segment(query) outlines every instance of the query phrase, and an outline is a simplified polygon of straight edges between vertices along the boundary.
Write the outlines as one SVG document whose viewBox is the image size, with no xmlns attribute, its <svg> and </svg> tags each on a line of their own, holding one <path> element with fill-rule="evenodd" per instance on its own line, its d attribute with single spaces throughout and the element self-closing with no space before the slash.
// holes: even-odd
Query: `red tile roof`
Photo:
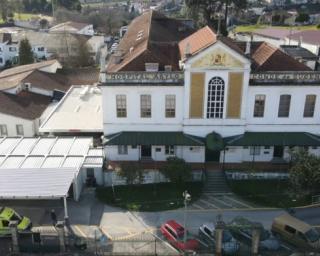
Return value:
<svg viewBox="0 0 320 256">
<path fill-rule="evenodd" d="M 46 96 L 41 95 L 25 91 L 21 91 L 18 95 L 6 93 L 0 91 L 0 113 L 22 118 L 24 119 L 33 120 L 40 117 L 50 103 L 51 98 Z"/>
<path fill-rule="evenodd" d="M 256 71 L 310 71 L 311 69 L 302 63 L 301 63 L 282 51 L 278 48 L 269 44 L 264 42 L 251 54 L 252 61 L 253 61 L 252 65 L 252 69 Z"/>
<path fill-rule="evenodd" d="M 155 11 L 148 11 L 133 20 L 129 26 L 127 31 L 120 43 L 116 53 L 121 55 L 121 62 L 117 64 L 115 54 L 111 57 L 107 68 L 107 72 L 130 71 L 145 71 L 145 62 L 155 62 L 159 63 L 159 69 L 164 70 L 164 65 L 171 65 L 173 70 L 178 70 L 180 58 L 178 48 L 178 42 L 189 35 L 194 31 L 185 25 L 180 21 L 169 18 Z"/>
<path fill-rule="evenodd" d="M 180 55 L 183 59 L 184 58 L 186 49 L 189 48 L 189 54 L 193 55 L 213 44 L 217 41 L 217 37 L 216 35 L 210 27 L 206 26 L 205 26 L 181 41 L 179 43 L 179 47 Z"/>
</svg>

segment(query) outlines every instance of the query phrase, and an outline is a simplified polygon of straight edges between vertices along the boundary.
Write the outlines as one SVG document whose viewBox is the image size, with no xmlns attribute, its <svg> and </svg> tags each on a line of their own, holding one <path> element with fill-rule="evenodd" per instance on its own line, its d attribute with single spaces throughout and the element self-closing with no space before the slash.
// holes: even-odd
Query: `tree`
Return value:
<svg viewBox="0 0 320 256">
<path fill-rule="evenodd" d="M 189 180 L 190 180 L 192 171 L 190 165 L 186 163 L 184 159 L 181 159 L 177 157 L 168 157 L 167 160 L 166 164 L 161 168 L 160 167 L 160 172 L 167 178 L 172 182 L 178 184 L 182 184 Z"/>
<path fill-rule="evenodd" d="M 231 5 L 235 7 L 235 9 L 240 10 L 245 8 L 247 4 L 247 0 L 185 0 L 187 8 L 191 9 L 195 8 L 198 13 L 196 16 L 198 25 L 202 26 L 207 25 L 214 27 L 218 31 L 218 25 L 220 17 L 219 16 L 224 9 L 224 18 L 220 25 L 220 31 L 226 35 L 227 22 L 229 7 Z M 201 24 L 203 22 L 205 24 Z"/>
<path fill-rule="evenodd" d="M 20 40 L 19 55 L 19 61 L 20 65 L 23 65 L 33 63 L 34 61 L 32 49 L 28 39 L 27 38 Z"/>
<path fill-rule="evenodd" d="M 301 22 L 299 23 L 309 22 L 310 18 L 309 14 L 305 13 L 298 13 L 300 14 L 296 17 L 295 22 Z"/>
<path fill-rule="evenodd" d="M 126 183 L 127 185 L 131 185 L 135 183 L 137 180 L 140 185 L 143 181 L 144 175 L 143 176 L 143 171 L 140 165 L 136 163 L 124 163 L 122 164 L 121 164 L 119 172 L 118 171 L 119 176 L 120 176 L 126 179 Z"/>
<path fill-rule="evenodd" d="M 78 53 L 77 62 L 78 66 L 83 67 L 85 67 L 91 65 L 92 63 L 88 46 L 86 42 L 79 42 Z"/>
<path fill-rule="evenodd" d="M 8 13 L 9 9 L 8 11 L 9 4 L 8 0 L 0 0 L 0 11 L 2 20 L 5 22 L 7 21 Z"/>
<path fill-rule="evenodd" d="M 311 195 L 315 193 L 320 191 L 320 158 L 314 155 L 310 154 L 305 150 L 300 150 L 291 153 L 292 159 L 292 166 L 290 169 L 290 182 L 295 190 L 300 194 L 304 194 Z"/>
</svg>

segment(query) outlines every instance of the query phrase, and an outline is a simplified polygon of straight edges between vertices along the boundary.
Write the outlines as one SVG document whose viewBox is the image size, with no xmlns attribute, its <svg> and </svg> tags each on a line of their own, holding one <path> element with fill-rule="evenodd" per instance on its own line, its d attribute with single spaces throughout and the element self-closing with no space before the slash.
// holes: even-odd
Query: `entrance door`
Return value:
<svg viewBox="0 0 320 256">
<path fill-rule="evenodd" d="M 219 162 L 220 160 L 220 151 L 211 150 L 207 148 L 206 147 L 205 158 L 206 162 Z"/>
<path fill-rule="evenodd" d="M 274 157 L 283 158 L 284 151 L 284 147 L 282 146 L 274 146 L 273 158 Z"/>
<path fill-rule="evenodd" d="M 151 145 L 141 145 L 141 157 L 151 157 Z"/>
</svg>

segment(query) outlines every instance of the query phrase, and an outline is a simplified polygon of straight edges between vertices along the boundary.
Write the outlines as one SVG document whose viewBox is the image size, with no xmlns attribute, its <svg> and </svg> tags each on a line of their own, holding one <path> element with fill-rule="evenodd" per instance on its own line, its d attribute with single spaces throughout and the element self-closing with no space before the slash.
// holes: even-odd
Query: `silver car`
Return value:
<svg viewBox="0 0 320 256">
<path fill-rule="evenodd" d="M 222 245 L 222 250 L 225 255 L 231 255 L 236 253 L 239 249 L 239 244 L 232 235 L 229 230 L 225 229 L 223 230 Z M 215 224 L 213 223 L 206 223 L 202 225 L 201 225 L 199 229 L 199 236 L 204 242 L 208 244 L 208 246 L 215 246 Z"/>
<path fill-rule="evenodd" d="M 269 231 L 265 229 L 261 223 L 252 222 L 245 218 L 241 217 L 236 217 L 230 222 L 229 227 L 233 232 L 241 236 L 246 239 L 251 241 L 252 239 L 252 233 L 253 227 L 258 227 L 260 230 L 260 237 L 259 248 L 262 250 L 276 251 L 280 248 L 280 244 L 279 240 L 272 235 Z"/>
</svg>

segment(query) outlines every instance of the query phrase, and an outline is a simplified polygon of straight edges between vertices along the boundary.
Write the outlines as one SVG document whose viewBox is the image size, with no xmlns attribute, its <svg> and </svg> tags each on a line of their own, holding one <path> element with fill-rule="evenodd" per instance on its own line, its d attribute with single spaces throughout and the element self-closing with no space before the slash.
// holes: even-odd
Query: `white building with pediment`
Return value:
<svg viewBox="0 0 320 256">
<path fill-rule="evenodd" d="M 161 162 L 172 156 L 180 157 L 191 163 L 217 162 L 230 163 L 256 162 L 285 163 L 290 160 L 290 148 L 303 147 L 316 154 L 320 153 L 320 139 L 319 135 L 320 121 L 320 74 L 314 71 L 277 48 L 264 42 L 242 43 L 220 36 L 207 26 L 195 32 L 176 20 L 167 18 L 158 13 L 150 11 L 143 14 L 134 20 L 119 45 L 118 50 L 110 59 L 105 72 L 101 74 L 102 80 L 100 85 L 103 97 L 103 122 L 105 151 L 107 159 L 111 161 L 136 161 Z"/>
</svg>

